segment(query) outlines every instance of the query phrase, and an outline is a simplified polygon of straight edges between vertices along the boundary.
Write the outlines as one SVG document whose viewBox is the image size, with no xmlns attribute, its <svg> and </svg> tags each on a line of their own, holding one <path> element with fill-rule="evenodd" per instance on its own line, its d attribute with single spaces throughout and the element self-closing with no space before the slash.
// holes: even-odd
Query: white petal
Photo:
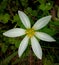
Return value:
<svg viewBox="0 0 59 65">
<path fill-rule="evenodd" d="M 27 47 L 28 45 L 29 38 L 27 36 L 21 41 L 18 51 L 19 58 L 21 56 Z"/>
<path fill-rule="evenodd" d="M 44 17 L 40 19 L 34 24 L 33 28 L 36 30 L 40 29 L 47 25 L 51 18 L 51 16 L 48 16 Z"/>
<path fill-rule="evenodd" d="M 26 28 L 30 28 L 31 26 L 30 21 L 28 17 L 24 12 L 20 11 L 18 11 L 19 16 L 23 24 Z"/>
<path fill-rule="evenodd" d="M 21 36 L 25 34 L 25 30 L 21 28 L 14 28 L 10 30 L 9 30 L 2 34 L 8 37 L 16 37 Z"/>
<path fill-rule="evenodd" d="M 35 37 L 32 37 L 31 39 L 31 43 L 33 51 L 37 57 L 37 58 L 42 59 L 42 50 L 40 45 L 38 41 Z"/>
<path fill-rule="evenodd" d="M 52 42 L 56 40 L 54 39 L 49 35 L 45 33 L 41 32 L 37 32 L 36 31 L 35 36 L 44 41 Z"/>
</svg>

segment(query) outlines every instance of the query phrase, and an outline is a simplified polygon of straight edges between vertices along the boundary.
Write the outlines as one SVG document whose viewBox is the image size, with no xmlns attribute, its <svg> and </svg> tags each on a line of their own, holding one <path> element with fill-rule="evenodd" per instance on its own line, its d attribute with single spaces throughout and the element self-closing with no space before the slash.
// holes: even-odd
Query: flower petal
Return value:
<svg viewBox="0 0 59 65">
<path fill-rule="evenodd" d="M 36 30 L 40 29 L 47 25 L 51 18 L 51 16 L 48 16 L 44 17 L 40 19 L 34 24 L 33 28 Z"/>
<path fill-rule="evenodd" d="M 31 39 L 31 43 L 33 51 L 37 57 L 37 58 L 42 59 L 42 50 L 40 45 L 37 39 L 33 36 Z"/>
<path fill-rule="evenodd" d="M 29 38 L 26 36 L 21 42 L 19 47 L 18 52 L 19 57 L 22 55 L 26 48 L 28 44 Z"/>
<path fill-rule="evenodd" d="M 51 42 L 56 40 L 54 39 L 49 35 L 45 33 L 41 32 L 37 32 L 36 31 L 35 36 L 44 41 L 46 41 Z"/>
<path fill-rule="evenodd" d="M 28 17 L 24 12 L 20 11 L 18 11 L 19 16 L 23 24 L 26 28 L 30 28 L 31 26 L 30 21 Z"/>
<path fill-rule="evenodd" d="M 8 37 L 16 37 L 21 36 L 25 34 L 25 30 L 21 28 L 16 28 L 12 29 L 2 34 Z"/>
</svg>

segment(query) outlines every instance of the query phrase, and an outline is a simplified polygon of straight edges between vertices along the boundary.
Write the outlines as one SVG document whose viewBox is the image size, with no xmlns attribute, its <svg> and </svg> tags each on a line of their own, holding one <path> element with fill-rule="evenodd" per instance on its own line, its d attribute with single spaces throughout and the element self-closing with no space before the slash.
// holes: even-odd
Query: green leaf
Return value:
<svg viewBox="0 0 59 65">
<path fill-rule="evenodd" d="M 1 4 L 0 5 L 0 13 L 4 11 L 4 10 L 7 6 L 8 2 L 8 0 L 2 0 Z"/>
<path fill-rule="evenodd" d="M 15 44 L 15 42 L 16 38 L 8 38 L 8 42 L 11 44 Z"/>
<path fill-rule="evenodd" d="M 59 21 L 54 21 L 54 23 L 53 21 L 54 25 L 58 25 L 59 27 Z"/>
<path fill-rule="evenodd" d="M 26 13 L 31 15 L 32 16 L 37 16 L 37 11 L 35 10 L 31 10 L 33 9 L 29 7 L 26 9 L 25 10 Z"/>
<path fill-rule="evenodd" d="M 56 34 L 56 31 L 48 28 L 46 26 L 45 28 L 41 29 L 41 31 L 46 33 L 52 36 Z"/>
<path fill-rule="evenodd" d="M 19 17 L 16 13 L 15 16 L 13 18 L 12 23 L 19 21 L 20 21 Z"/>
<path fill-rule="evenodd" d="M 26 0 L 20 0 L 21 3 L 23 7 L 27 7 L 28 5 L 28 0 L 24 1 Z"/>
<path fill-rule="evenodd" d="M 4 23 L 7 23 L 10 18 L 10 15 L 9 14 L 5 14 L 3 18 Z"/>
<path fill-rule="evenodd" d="M 51 3 L 47 3 L 45 4 L 41 4 L 39 7 L 39 9 L 44 10 L 42 11 L 49 10 L 53 7 L 52 6 Z"/>
<path fill-rule="evenodd" d="M 3 60 L 1 65 L 5 65 L 9 63 L 10 62 L 13 57 L 14 59 L 14 56 L 16 56 L 18 51 L 15 52 L 9 56 L 7 57 Z"/>
<path fill-rule="evenodd" d="M 17 25 L 21 27 L 21 28 L 25 28 L 23 24 L 22 25 L 20 18 L 18 17 L 20 16 L 16 14 L 13 18 L 12 23 L 17 22 Z"/>
<path fill-rule="evenodd" d="M 43 10 L 44 12 L 45 8 L 45 4 L 41 4 L 39 7 L 39 9 Z"/>
<path fill-rule="evenodd" d="M 18 48 L 20 44 L 21 41 L 20 40 L 16 40 L 15 43 L 15 47 Z"/>
<path fill-rule="evenodd" d="M 4 44 L 3 43 L 1 50 L 4 54 L 8 48 L 8 46 L 7 46 Z"/>
<path fill-rule="evenodd" d="M 39 3 L 45 3 L 45 0 L 38 0 Z"/>
<path fill-rule="evenodd" d="M 46 58 L 45 57 L 44 64 L 45 65 L 54 65 L 51 61 Z"/>
<path fill-rule="evenodd" d="M 4 22 L 5 23 L 7 23 L 10 18 L 10 15 L 6 13 L 6 14 L 3 15 L 2 13 L 0 16 L 0 20 Z"/>
<path fill-rule="evenodd" d="M 32 9 L 29 7 L 28 6 L 25 10 L 26 13 L 32 13 Z"/>
<path fill-rule="evenodd" d="M 3 20 L 3 14 L 0 14 L 0 20 Z"/>
<path fill-rule="evenodd" d="M 35 10 L 32 11 L 32 16 L 37 16 L 37 11 Z"/>
</svg>

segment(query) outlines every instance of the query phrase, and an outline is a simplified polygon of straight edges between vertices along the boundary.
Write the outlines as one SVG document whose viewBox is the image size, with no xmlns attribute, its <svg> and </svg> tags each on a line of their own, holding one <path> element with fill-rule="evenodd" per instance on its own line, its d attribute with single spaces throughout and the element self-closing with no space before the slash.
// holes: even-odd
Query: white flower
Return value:
<svg viewBox="0 0 59 65">
<path fill-rule="evenodd" d="M 23 24 L 26 28 L 26 29 L 19 28 L 15 28 L 8 31 L 2 34 L 8 37 L 16 37 L 24 35 L 26 35 L 22 41 L 21 42 L 19 47 L 18 52 L 19 57 L 22 55 L 28 45 L 29 39 L 31 40 L 31 43 L 33 51 L 37 57 L 37 58 L 42 59 L 42 50 L 38 40 L 37 41 L 36 37 L 44 41 L 46 41 L 50 42 L 55 41 L 52 37 L 45 33 L 41 32 L 38 32 L 36 31 L 42 28 L 48 24 L 51 18 L 51 16 L 50 15 L 42 18 L 38 20 L 37 21 L 31 29 L 31 26 L 30 21 L 28 17 L 24 12 L 20 11 L 18 11 L 19 16 Z"/>
</svg>

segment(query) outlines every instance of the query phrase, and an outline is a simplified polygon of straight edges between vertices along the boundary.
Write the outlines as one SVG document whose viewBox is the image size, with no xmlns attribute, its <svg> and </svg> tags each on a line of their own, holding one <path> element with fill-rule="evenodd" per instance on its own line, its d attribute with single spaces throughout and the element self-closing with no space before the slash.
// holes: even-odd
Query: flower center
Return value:
<svg viewBox="0 0 59 65">
<path fill-rule="evenodd" d="M 31 38 L 34 34 L 35 33 L 34 29 L 31 28 L 26 30 L 26 34 Z"/>
</svg>

